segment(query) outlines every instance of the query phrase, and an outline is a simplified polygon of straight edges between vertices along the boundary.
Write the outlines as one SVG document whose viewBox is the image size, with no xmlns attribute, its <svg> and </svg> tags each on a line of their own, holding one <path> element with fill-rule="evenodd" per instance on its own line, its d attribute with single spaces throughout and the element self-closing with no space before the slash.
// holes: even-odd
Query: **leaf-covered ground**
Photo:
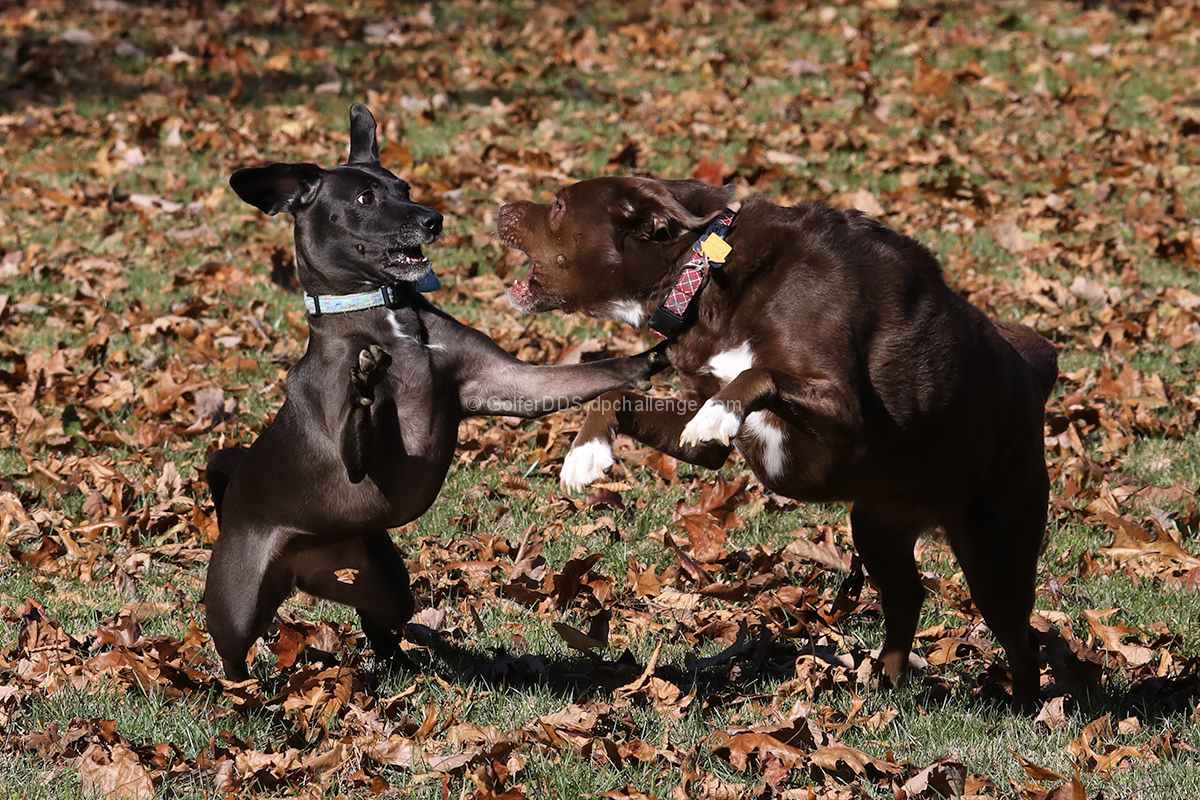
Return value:
<svg viewBox="0 0 1200 800">
<path fill-rule="evenodd" d="M 1200 797 L 1200 545 L 1200 384 L 1200 5 L 1194 2 L 640 2 L 253 3 L 30 0 L 0 8 L 0 796 L 206 797 L 669 798 Z M 765 492 L 736 461 L 710 474 L 624 442 L 611 480 L 586 497 L 563 494 L 556 473 L 582 413 L 464 423 L 458 460 L 434 509 L 395 535 L 409 558 L 420 609 L 404 643 L 422 674 L 388 675 L 373 660 L 350 610 L 295 596 L 255 655 L 252 683 L 222 684 L 198 601 L 216 521 L 199 472 L 209 451 L 253 439 L 280 404 L 284 374 L 305 348 L 304 308 L 293 287 L 289 221 L 263 217 L 225 188 L 233 169 L 276 159 L 336 164 L 346 157 L 348 104 L 364 100 L 382 122 L 383 161 L 447 216 L 447 236 L 430 250 L 446 288 L 433 299 L 526 360 L 549 363 L 640 351 L 649 342 L 628 328 L 570 317 L 514 317 L 501 294 L 523 263 L 493 238 L 495 210 L 506 200 L 542 199 L 564 182 L 604 173 L 697 177 L 788 202 L 819 197 L 872 212 L 936 250 L 954 287 L 992 315 L 1031 324 L 1059 346 L 1063 376 L 1047 413 L 1046 450 L 1055 486 L 1035 622 L 1043 647 L 1044 708 L 1034 720 L 1008 714 L 1003 656 L 972 606 L 952 558 L 937 540 L 919 546 L 930 594 L 917 645 L 922 664 L 909 688 L 882 691 L 870 656 L 883 627 L 873 589 L 842 590 L 851 552 L 844 507 L 800 505 Z"/>
</svg>

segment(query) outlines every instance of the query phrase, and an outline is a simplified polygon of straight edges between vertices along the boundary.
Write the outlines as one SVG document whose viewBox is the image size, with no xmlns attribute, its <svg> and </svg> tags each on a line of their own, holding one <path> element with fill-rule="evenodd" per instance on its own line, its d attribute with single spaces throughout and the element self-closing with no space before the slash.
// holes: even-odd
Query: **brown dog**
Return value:
<svg viewBox="0 0 1200 800">
<path fill-rule="evenodd" d="M 735 445 L 765 487 L 802 501 L 850 501 L 854 543 L 881 596 L 887 633 L 881 653 L 884 675 L 894 685 L 904 676 L 924 595 L 913 553 L 917 535 L 937 527 L 944 531 L 966 577 L 974 600 L 1008 656 L 1015 702 L 1027 710 L 1039 694 L 1039 672 L 1029 619 L 1034 601 L 1037 560 L 1044 538 L 1049 482 L 1042 448 L 1044 406 L 1057 377 L 1056 350 L 1026 326 L 991 321 L 947 286 L 935 257 L 920 244 L 855 211 L 842 212 L 816 201 L 784 209 L 758 196 L 748 200 L 730 223 L 729 190 L 692 182 L 607 177 L 565 187 L 550 206 L 520 201 L 500 208 L 499 237 L 531 258 L 529 274 L 508 290 L 513 306 L 529 313 L 556 308 L 653 327 L 669 338 L 668 357 L 681 374 L 687 398 L 658 406 L 635 394 L 615 391 L 595 402 L 563 466 L 563 482 L 575 488 L 599 478 L 612 462 L 611 441 L 622 433 L 689 463 L 719 469 Z"/>
</svg>

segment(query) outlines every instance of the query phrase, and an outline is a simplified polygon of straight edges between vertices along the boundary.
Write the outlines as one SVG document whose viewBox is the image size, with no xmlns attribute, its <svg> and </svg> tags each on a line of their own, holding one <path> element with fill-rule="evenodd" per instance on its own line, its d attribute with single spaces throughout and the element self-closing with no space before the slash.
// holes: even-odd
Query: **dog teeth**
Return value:
<svg viewBox="0 0 1200 800">
<path fill-rule="evenodd" d="M 408 266 L 428 264 L 429 260 L 418 250 L 415 256 L 400 250 L 393 250 L 388 252 L 388 258 L 391 263 Z"/>
</svg>

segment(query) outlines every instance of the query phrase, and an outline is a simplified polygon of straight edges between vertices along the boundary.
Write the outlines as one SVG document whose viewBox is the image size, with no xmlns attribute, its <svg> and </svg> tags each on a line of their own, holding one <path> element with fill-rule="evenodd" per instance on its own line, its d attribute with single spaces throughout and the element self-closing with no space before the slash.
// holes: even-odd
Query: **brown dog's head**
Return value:
<svg viewBox="0 0 1200 800">
<path fill-rule="evenodd" d="M 732 187 L 714 187 L 695 181 L 666 181 L 629 177 L 602 177 L 564 187 L 549 205 L 523 201 L 503 205 L 498 214 L 498 236 L 505 244 L 523 251 L 530 259 L 528 275 L 508 288 L 508 299 L 516 309 L 530 314 L 558 308 L 595 317 L 631 321 L 628 304 L 645 302 L 679 266 L 682 255 L 709 222 L 724 208 L 732 193 Z"/>
</svg>

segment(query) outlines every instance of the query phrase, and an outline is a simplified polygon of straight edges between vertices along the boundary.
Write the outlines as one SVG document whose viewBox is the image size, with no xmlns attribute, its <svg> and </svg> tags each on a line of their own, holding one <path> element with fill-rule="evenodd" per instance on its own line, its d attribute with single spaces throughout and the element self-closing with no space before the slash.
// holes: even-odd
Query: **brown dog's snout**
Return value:
<svg viewBox="0 0 1200 800">
<path fill-rule="evenodd" d="M 525 206 L 531 205 L 523 200 L 505 204 L 499 209 L 497 217 L 497 233 L 510 244 L 514 244 L 513 238 L 524 217 Z"/>
</svg>

